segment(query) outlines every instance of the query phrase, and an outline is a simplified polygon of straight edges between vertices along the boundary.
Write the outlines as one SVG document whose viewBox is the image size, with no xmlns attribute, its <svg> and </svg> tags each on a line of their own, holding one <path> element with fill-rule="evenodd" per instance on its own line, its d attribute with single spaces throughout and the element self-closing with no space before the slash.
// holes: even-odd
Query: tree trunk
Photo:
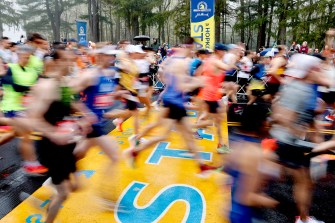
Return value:
<svg viewBox="0 0 335 223">
<path fill-rule="evenodd" d="M 271 3 L 270 8 L 270 12 L 269 16 L 270 14 L 269 23 L 268 33 L 267 44 L 266 44 L 269 48 L 270 46 L 271 37 L 271 33 L 273 18 L 273 14 L 275 1 L 273 0 L 271 0 L 270 3 Z"/>
<path fill-rule="evenodd" d="M 287 17 L 287 12 L 288 2 L 286 0 L 282 0 L 281 4 L 280 5 L 282 10 L 279 15 L 279 23 L 278 38 L 279 44 L 286 44 L 286 35 Z"/>
<path fill-rule="evenodd" d="M 92 0 L 88 0 L 88 11 L 89 27 L 89 39 L 93 39 L 93 27 L 92 12 Z"/>
<path fill-rule="evenodd" d="M 118 16 L 117 15 L 116 20 L 115 29 L 116 27 L 115 34 L 115 41 L 120 41 L 121 39 L 121 35 L 120 37 L 121 31 L 121 21 L 120 16 Z"/>
<path fill-rule="evenodd" d="M 114 28 L 113 24 L 112 9 L 110 5 L 109 10 L 110 26 L 110 38 L 113 44 L 115 44 L 116 41 L 114 37 L 114 32 L 113 28 Z"/>
<path fill-rule="evenodd" d="M 56 41 L 60 41 L 60 29 L 61 23 L 62 7 L 64 7 L 60 5 L 61 3 L 57 0 L 55 2 L 55 11 L 54 16 L 55 22 L 54 20 L 55 26 L 55 31 L 54 38 L 55 36 L 54 40 Z"/>
<path fill-rule="evenodd" d="M 245 6 L 244 0 L 240 0 L 241 7 L 240 18 L 241 28 L 242 26 L 240 33 L 241 31 L 241 42 L 244 43 L 245 41 L 245 33 L 244 22 Z"/>
<path fill-rule="evenodd" d="M 139 20 L 137 16 L 133 16 L 132 19 L 132 33 L 131 38 L 132 40 L 135 36 L 139 35 Z"/>
<path fill-rule="evenodd" d="M 259 28 L 258 32 L 257 43 L 257 50 L 262 46 L 264 46 L 266 41 L 266 30 L 268 11 L 268 1 L 266 0 L 259 0 L 258 9 L 258 13 L 262 20 L 260 21 L 262 21 Z"/>
<path fill-rule="evenodd" d="M 222 4 L 222 0 L 216 0 L 215 3 L 215 42 L 221 42 L 221 20 Z"/>
<path fill-rule="evenodd" d="M 91 0 L 92 2 L 92 37 L 94 42 L 98 42 L 99 40 L 99 29 L 98 12 L 98 8 L 97 1 L 99 0 Z"/>
</svg>

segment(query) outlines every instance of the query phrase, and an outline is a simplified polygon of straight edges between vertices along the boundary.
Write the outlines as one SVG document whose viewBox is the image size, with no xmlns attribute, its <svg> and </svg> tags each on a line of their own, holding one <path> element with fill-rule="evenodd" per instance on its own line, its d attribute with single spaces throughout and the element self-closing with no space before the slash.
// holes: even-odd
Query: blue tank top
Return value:
<svg viewBox="0 0 335 223">
<path fill-rule="evenodd" d="M 237 201 L 235 197 L 237 192 L 238 186 L 241 182 L 240 181 L 241 174 L 238 170 L 233 168 L 225 167 L 225 172 L 231 176 L 232 176 L 233 180 L 233 182 L 231 190 L 231 209 L 229 218 L 231 223 L 252 223 L 253 215 L 254 217 L 253 209 L 250 207 L 242 204 Z"/>
<path fill-rule="evenodd" d="M 85 105 L 94 113 L 96 114 L 100 122 L 103 118 L 103 114 L 107 111 L 110 110 L 114 102 L 113 96 L 111 94 L 114 90 L 116 85 L 114 76 L 108 76 L 100 75 L 97 79 L 96 85 L 91 86 L 86 89 L 85 89 L 84 93 L 86 97 Z"/>
<path fill-rule="evenodd" d="M 162 99 L 164 104 L 172 104 L 181 108 L 185 107 L 184 106 L 184 92 L 177 88 L 177 77 L 174 76 L 174 75 L 167 73 L 165 73 L 166 87 L 165 93 L 163 94 Z"/>
</svg>

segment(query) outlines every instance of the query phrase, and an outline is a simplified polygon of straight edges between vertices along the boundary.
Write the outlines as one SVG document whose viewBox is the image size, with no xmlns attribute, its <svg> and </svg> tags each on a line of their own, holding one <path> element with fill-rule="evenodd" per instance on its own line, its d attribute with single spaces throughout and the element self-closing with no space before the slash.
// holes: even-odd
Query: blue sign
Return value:
<svg viewBox="0 0 335 223">
<path fill-rule="evenodd" d="M 77 32 L 78 43 L 79 42 L 86 42 L 87 40 L 87 22 L 82 20 L 76 20 Z"/>
</svg>

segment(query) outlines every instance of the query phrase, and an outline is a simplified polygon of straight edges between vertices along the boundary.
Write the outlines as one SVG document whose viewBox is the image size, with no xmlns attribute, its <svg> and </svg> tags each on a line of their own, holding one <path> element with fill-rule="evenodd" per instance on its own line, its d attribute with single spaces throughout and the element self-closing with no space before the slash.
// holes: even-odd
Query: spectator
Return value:
<svg viewBox="0 0 335 223">
<path fill-rule="evenodd" d="M 11 45 L 8 37 L 2 37 L 0 40 L 0 57 L 3 61 L 5 64 L 10 63 L 11 63 L 12 56 L 11 56 L 12 54 L 10 50 Z"/>
<path fill-rule="evenodd" d="M 151 44 L 151 48 L 153 48 L 153 49 L 157 54 L 160 44 L 157 42 L 159 41 L 155 38 L 153 38 L 153 43 Z"/>
<path fill-rule="evenodd" d="M 21 35 L 20 39 L 20 43 L 23 44 L 27 41 L 26 40 L 24 36 L 25 35 Z"/>
<path fill-rule="evenodd" d="M 11 63 L 18 63 L 18 56 L 16 52 L 17 47 L 17 43 L 13 42 L 10 43 L 10 46 L 11 56 L 12 54 L 11 59 Z"/>
<path fill-rule="evenodd" d="M 296 51 L 297 49 L 297 45 L 295 41 L 293 41 L 291 46 L 290 47 L 289 51 Z"/>
<path fill-rule="evenodd" d="M 307 42 L 305 40 L 300 48 L 299 53 L 306 54 L 308 54 L 309 53 L 308 48 Z"/>
<path fill-rule="evenodd" d="M 314 51 L 314 53 L 319 53 L 319 50 L 316 48 Z"/>
</svg>

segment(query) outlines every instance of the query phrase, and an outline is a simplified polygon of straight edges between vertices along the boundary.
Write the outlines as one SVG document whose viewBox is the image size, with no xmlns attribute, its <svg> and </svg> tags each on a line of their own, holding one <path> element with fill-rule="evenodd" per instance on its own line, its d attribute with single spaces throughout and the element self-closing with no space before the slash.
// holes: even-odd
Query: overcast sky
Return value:
<svg viewBox="0 0 335 223">
<path fill-rule="evenodd" d="M 17 28 L 9 28 L 8 26 L 4 25 L 4 32 L 3 36 L 9 37 L 11 41 L 16 42 L 20 40 L 20 36 L 23 35 L 26 37 L 25 35 L 26 35 L 24 31 L 20 28 L 19 29 Z"/>
</svg>

